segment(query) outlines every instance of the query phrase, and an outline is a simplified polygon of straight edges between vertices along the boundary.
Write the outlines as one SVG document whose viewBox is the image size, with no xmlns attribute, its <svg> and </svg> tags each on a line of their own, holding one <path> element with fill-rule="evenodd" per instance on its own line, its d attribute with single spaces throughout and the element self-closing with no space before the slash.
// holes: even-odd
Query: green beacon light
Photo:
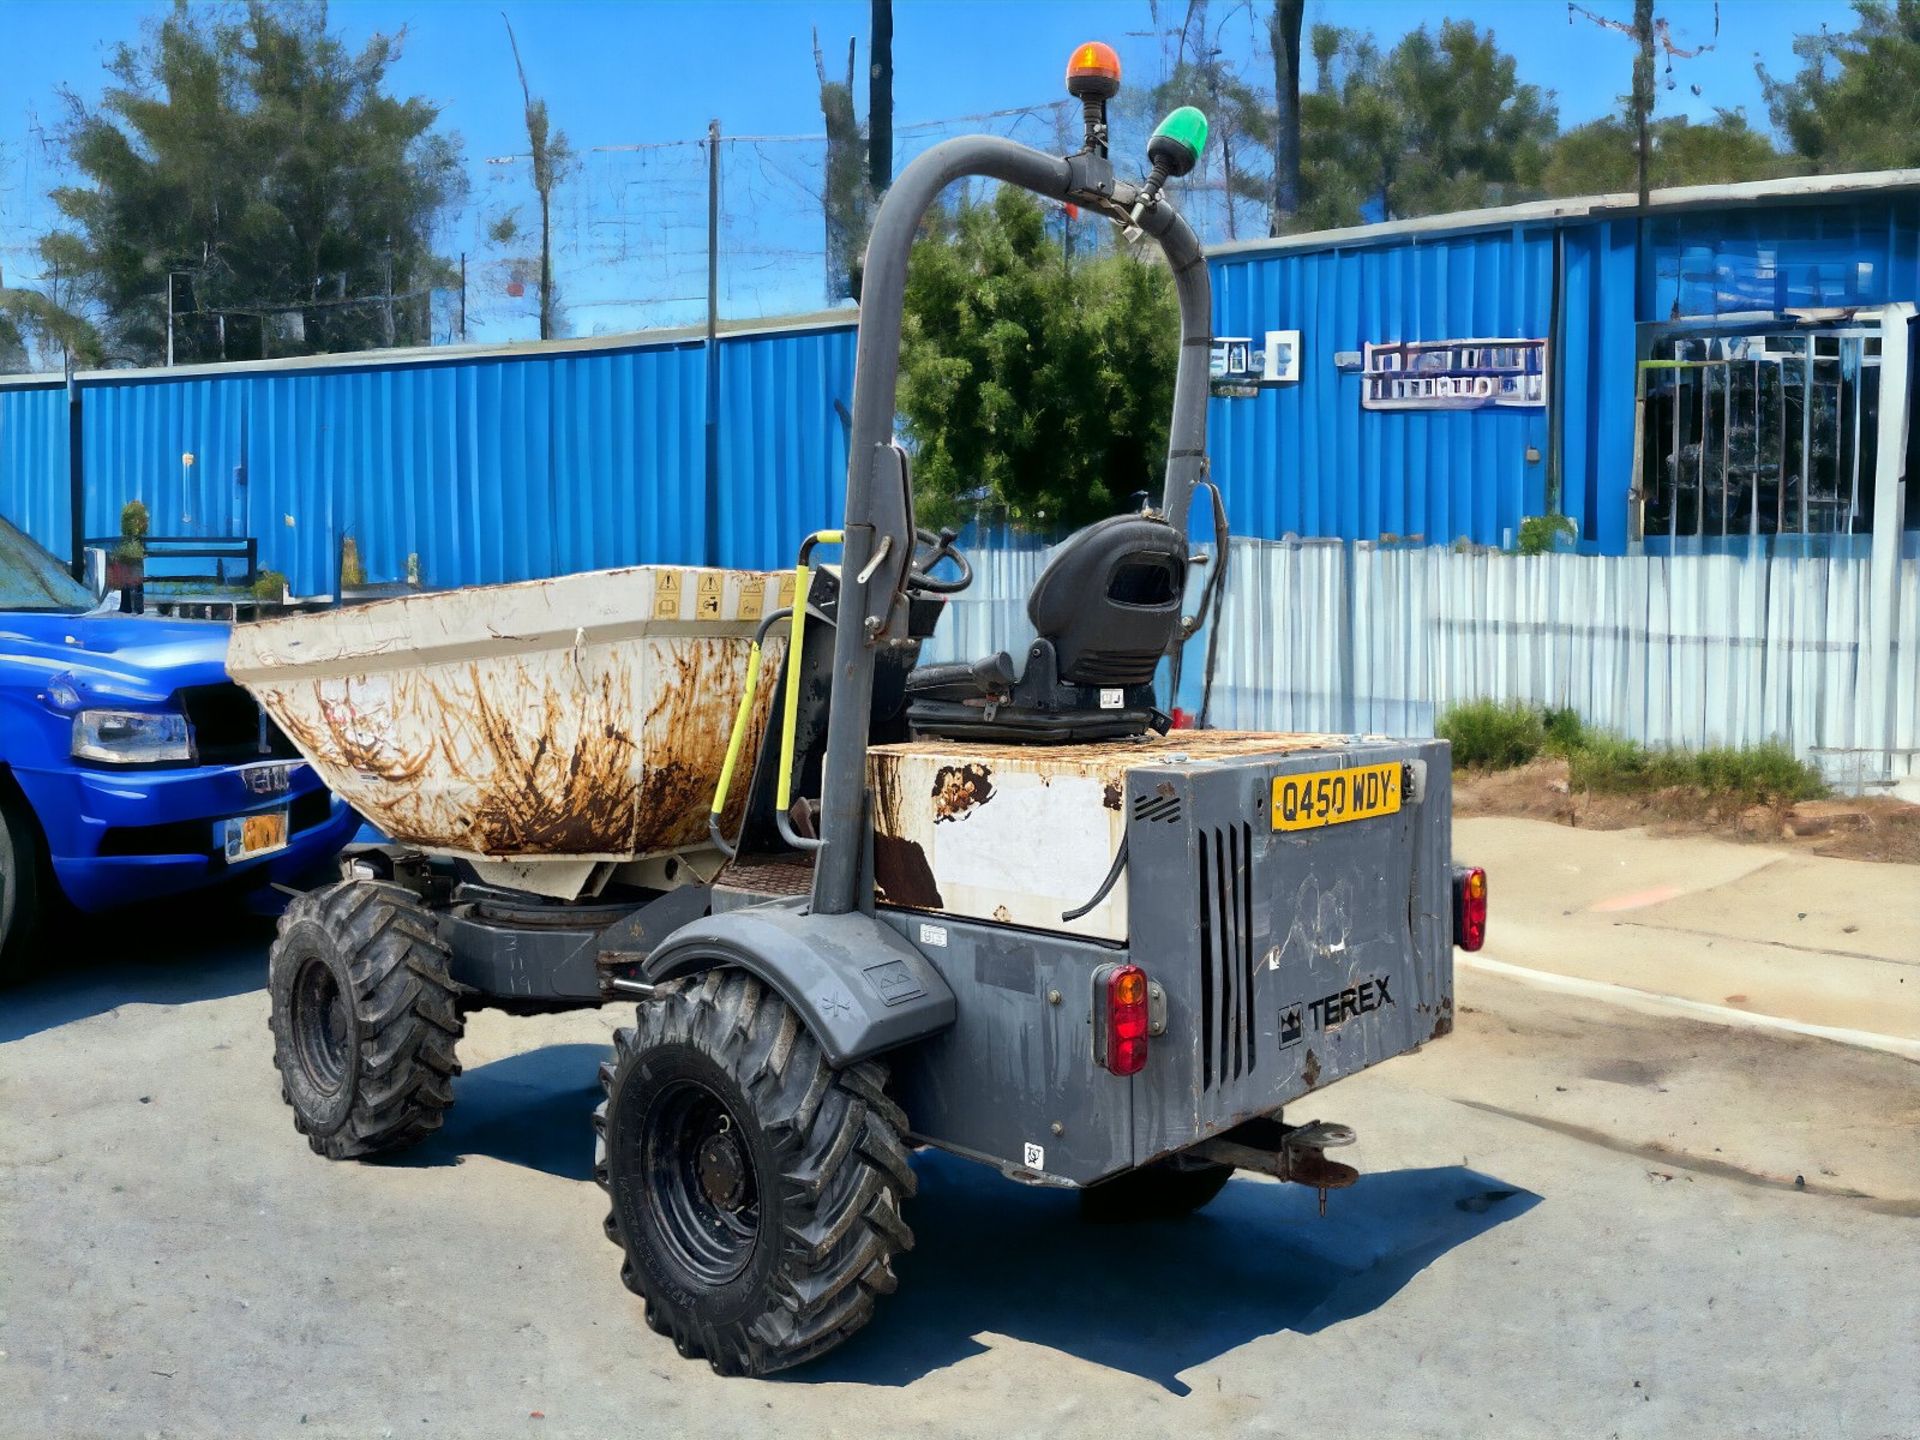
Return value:
<svg viewBox="0 0 1920 1440">
<path fill-rule="evenodd" d="M 1161 178 L 1186 176 L 1196 166 L 1206 144 L 1209 126 L 1206 116 L 1197 107 L 1183 106 L 1171 112 L 1154 131 L 1148 146 L 1148 158 Z"/>
<path fill-rule="evenodd" d="M 1143 214 L 1157 202 L 1159 193 L 1168 178 L 1185 176 L 1194 169 L 1205 147 L 1209 126 L 1204 113 L 1194 106 L 1182 106 L 1171 112 L 1155 130 L 1148 144 L 1148 156 L 1153 168 L 1141 187 L 1130 217 L 1130 226 L 1137 228 Z"/>
</svg>

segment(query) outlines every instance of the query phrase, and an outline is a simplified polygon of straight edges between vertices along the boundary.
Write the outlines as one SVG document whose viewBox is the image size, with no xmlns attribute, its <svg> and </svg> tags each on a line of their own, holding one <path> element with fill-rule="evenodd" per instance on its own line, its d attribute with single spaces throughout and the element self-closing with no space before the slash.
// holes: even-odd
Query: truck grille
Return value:
<svg viewBox="0 0 1920 1440">
<path fill-rule="evenodd" d="M 202 764 L 229 764 L 297 756 L 297 751 L 273 722 L 264 716 L 250 694 L 236 683 L 184 687 L 176 695 L 191 728 L 197 755 Z"/>
<path fill-rule="evenodd" d="M 1202 1076 L 1205 1089 L 1250 1073 L 1255 1066 L 1257 1025 L 1253 1001 L 1255 963 L 1251 888 L 1252 835 L 1250 824 L 1199 829 L 1198 887 L 1200 898 Z"/>
</svg>

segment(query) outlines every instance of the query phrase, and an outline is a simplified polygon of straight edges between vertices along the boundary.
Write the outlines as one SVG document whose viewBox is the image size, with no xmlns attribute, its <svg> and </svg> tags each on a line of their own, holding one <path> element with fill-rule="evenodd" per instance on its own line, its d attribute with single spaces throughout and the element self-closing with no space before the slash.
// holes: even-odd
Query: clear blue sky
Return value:
<svg viewBox="0 0 1920 1440">
<path fill-rule="evenodd" d="M 817 25 L 831 74 L 843 67 L 848 36 L 860 36 L 858 107 L 865 114 L 867 0 L 657 0 L 646 4 L 591 0 L 334 0 L 333 22 L 353 40 L 406 25 L 409 39 L 393 87 L 432 98 L 463 141 L 473 180 L 471 202 L 445 238 L 450 250 L 474 250 L 473 316 L 476 338 L 524 337 L 531 330 L 532 300 L 507 297 L 508 261 L 484 254 L 483 221 L 525 197 L 525 167 L 486 161 L 525 150 L 518 87 L 499 12 L 511 17 L 532 84 L 578 148 L 698 138 L 715 117 L 728 135 L 815 135 L 820 129 L 810 32 Z M 704 161 L 696 147 L 589 154 L 561 214 L 561 281 L 580 334 L 693 317 L 704 278 Z M 1145 0 L 1053 4 L 896 0 L 895 119 L 902 124 L 1046 102 L 1059 96 L 1064 57 L 1077 40 L 1103 36 L 1119 47 L 1130 74 L 1150 81 L 1160 61 Z M 50 180 L 34 128 L 60 119 L 59 85 L 91 101 L 103 85 L 103 56 L 161 8 L 149 0 L 0 0 L 0 258 L 9 281 L 32 278 L 31 242 L 49 218 L 41 195 Z M 1310 0 L 1306 20 L 1372 29 L 1385 47 L 1413 27 L 1453 13 L 1493 29 L 1527 80 L 1555 91 L 1564 126 L 1611 111 L 1630 80 L 1631 41 L 1581 20 L 1571 23 L 1561 0 L 1372 0 L 1371 4 Z M 740 315 L 818 304 L 817 209 L 807 203 L 818 147 L 800 141 L 728 145 L 726 309 Z M 1787 72 L 1795 33 L 1850 24 L 1845 4 L 1724 0 L 1716 49 L 1675 67 L 1676 88 L 1660 92 L 1661 112 L 1708 116 L 1716 106 L 1744 107 L 1755 124 L 1766 122 L 1754 60 Z M 1677 43 L 1688 48 L 1714 39 L 1712 0 L 1662 0 Z M 1247 51 L 1249 8 L 1212 0 L 1230 54 Z M 1593 0 L 1589 9 L 1624 21 L 1632 0 Z M 1045 144 L 1041 124 L 993 123 Z M 1184 11 L 1178 0 L 1162 0 L 1162 13 Z"/>
</svg>

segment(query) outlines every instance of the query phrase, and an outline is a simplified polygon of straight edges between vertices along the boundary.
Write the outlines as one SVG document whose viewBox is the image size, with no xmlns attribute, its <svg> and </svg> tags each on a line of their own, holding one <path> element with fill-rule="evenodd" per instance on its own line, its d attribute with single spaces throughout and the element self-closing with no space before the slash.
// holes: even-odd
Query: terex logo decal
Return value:
<svg viewBox="0 0 1920 1440">
<path fill-rule="evenodd" d="M 1280 1025 L 1279 1043 L 1282 1048 L 1298 1043 L 1303 1037 L 1303 1008 L 1297 1003 L 1286 1008 L 1282 1013 Z"/>
<path fill-rule="evenodd" d="M 1336 1028 L 1347 1019 L 1382 1008 L 1392 1003 L 1387 976 L 1381 976 L 1323 997 L 1309 1003 L 1315 1024 L 1323 1030 Z"/>
<path fill-rule="evenodd" d="M 1377 976 L 1311 1001 L 1303 1006 L 1297 1003 L 1282 1009 L 1279 1028 L 1279 1045 L 1283 1048 L 1296 1044 L 1303 1038 L 1307 1020 L 1320 1032 L 1335 1030 L 1349 1019 L 1387 1007 L 1393 1003 L 1388 976 Z"/>
</svg>

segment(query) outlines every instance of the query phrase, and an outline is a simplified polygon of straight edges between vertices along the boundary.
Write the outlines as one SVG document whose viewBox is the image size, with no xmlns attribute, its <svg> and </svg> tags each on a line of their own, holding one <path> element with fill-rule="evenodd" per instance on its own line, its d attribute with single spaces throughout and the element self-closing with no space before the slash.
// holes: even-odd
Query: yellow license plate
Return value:
<svg viewBox="0 0 1920 1440">
<path fill-rule="evenodd" d="M 1397 813 L 1402 807 L 1404 775 L 1402 763 L 1394 762 L 1334 771 L 1314 772 L 1276 777 L 1272 783 L 1271 821 L 1274 831 L 1301 831 Z"/>
<path fill-rule="evenodd" d="M 227 860 L 233 861 L 251 858 L 285 848 L 288 842 L 288 812 L 283 809 L 227 819 L 217 823 L 217 836 Z"/>
</svg>

